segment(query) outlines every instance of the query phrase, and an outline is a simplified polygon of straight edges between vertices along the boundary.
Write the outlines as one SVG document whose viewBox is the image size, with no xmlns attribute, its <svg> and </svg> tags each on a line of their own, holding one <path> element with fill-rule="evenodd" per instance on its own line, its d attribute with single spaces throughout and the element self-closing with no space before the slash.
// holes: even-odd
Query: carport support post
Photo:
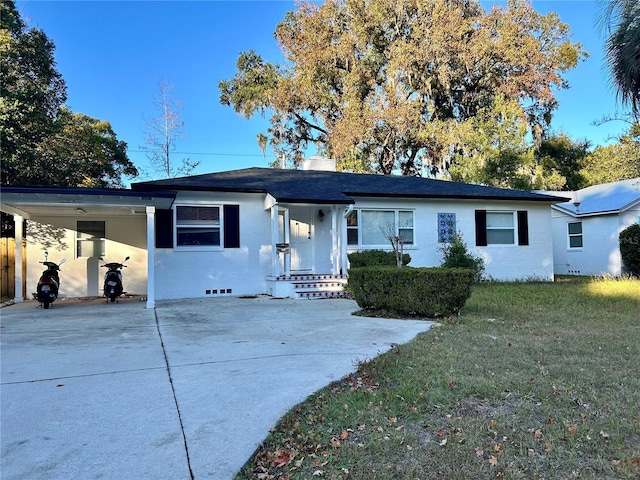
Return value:
<svg viewBox="0 0 640 480">
<path fill-rule="evenodd" d="M 15 292 L 14 303 L 21 303 L 24 299 L 22 271 L 23 273 L 23 217 L 18 215 L 14 215 L 15 245 Z"/>
<path fill-rule="evenodd" d="M 155 206 L 146 206 L 147 224 L 147 297 L 146 308 L 150 309 L 155 308 Z"/>
</svg>

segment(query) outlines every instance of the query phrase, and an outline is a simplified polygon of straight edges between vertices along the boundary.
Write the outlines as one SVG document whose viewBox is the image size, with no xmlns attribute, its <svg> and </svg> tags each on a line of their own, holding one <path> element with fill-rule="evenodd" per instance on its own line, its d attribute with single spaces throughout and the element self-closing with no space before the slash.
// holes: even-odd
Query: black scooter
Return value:
<svg viewBox="0 0 640 480">
<path fill-rule="evenodd" d="M 46 266 L 47 268 L 42 274 L 38 282 L 37 287 L 36 297 L 38 301 L 44 309 L 48 309 L 51 303 L 53 303 L 58 297 L 60 282 L 59 276 L 60 266 L 67 260 L 63 258 L 59 264 L 48 261 L 48 252 L 44 251 L 45 261 L 40 263 Z"/>
<path fill-rule="evenodd" d="M 123 294 L 122 274 L 120 270 L 127 266 L 123 264 L 131 257 L 127 256 L 122 263 L 112 262 L 100 266 L 107 268 L 104 279 L 104 285 L 103 289 L 104 295 L 111 302 L 115 302 L 118 297 Z M 101 257 L 100 260 L 105 261 Z"/>
</svg>

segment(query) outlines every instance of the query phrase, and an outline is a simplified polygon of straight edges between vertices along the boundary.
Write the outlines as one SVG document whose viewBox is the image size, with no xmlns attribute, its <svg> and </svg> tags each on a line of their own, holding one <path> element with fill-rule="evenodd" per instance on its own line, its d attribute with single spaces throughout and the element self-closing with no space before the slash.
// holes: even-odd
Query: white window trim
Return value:
<svg viewBox="0 0 640 480">
<path fill-rule="evenodd" d="M 513 243 L 489 243 L 489 230 L 509 230 L 506 228 L 492 228 L 487 225 L 486 227 L 487 244 L 486 247 L 518 247 L 518 226 L 517 211 L 511 210 L 486 210 L 487 218 L 487 224 L 489 215 L 495 213 L 500 214 L 504 214 L 508 213 L 512 215 L 513 219 L 513 226 L 511 229 L 513 232 Z"/>
<path fill-rule="evenodd" d="M 175 251 L 183 252 L 206 251 L 224 251 L 224 211 L 223 204 L 179 203 L 181 204 L 175 204 L 173 210 L 173 242 Z M 219 208 L 219 214 L 220 245 L 204 245 L 200 246 L 190 245 L 178 245 L 178 228 L 190 228 L 179 225 L 177 217 L 178 207 L 204 207 Z M 198 225 L 193 225 L 192 228 L 198 228 Z"/>
<path fill-rule="evenodd" d="M 394 222 L 397 236 L 399 233 L 399 229 L 398 225 L 399 221 L 399 212 L 411 212 L 414 226 L 410 227 L 413 233 L 413 243 L 403 245 L 403 250 L 411 250 L 417 248 L 416 229 L 416 217 L 414 208 L 389 208 L 361 207 L 352 211 L 357 214 L 357 220 L 358 244 L 348 244 L 347 247 L 352 250 L 358 249 L 367 250 L 378 250 L 376 249 L 388 250 L 392 249 L 390 242 L 377 245 L 369 244 L 363 245 L 362 240 L 362 211 L 390 212 L 394 212 Z M 350 229 L 355 229 L 355 227 L 347 227 L 345 218 L 345 228 Z"/>
<path fill-rule="evenodd" d="M 581 219 L 578 221 L 573 221 L 567 222 L 567 230 L 566 228 L 567 236 L 567 249 L 570 251 L 581 251 L 584 247 L 584 225 Z M 581 224 L 581 234 L 569 234 L 569 224 Z M 582 246 L 578 247 L 571 247 L 570 241 L 572 237 L 577 237 L 581 237 Z"/>
</svg>

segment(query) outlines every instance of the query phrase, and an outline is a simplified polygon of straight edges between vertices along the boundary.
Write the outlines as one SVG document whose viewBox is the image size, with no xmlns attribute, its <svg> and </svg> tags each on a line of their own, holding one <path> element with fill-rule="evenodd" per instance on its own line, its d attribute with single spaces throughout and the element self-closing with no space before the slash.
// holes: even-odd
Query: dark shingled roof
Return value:
<svg viewBox="0 0 640 480">
<path fill-rule="evenodd" d="M 348 204 L 356 202 L 353 197 L 437 198 L 511 200 L 541 201 L 550 202 L 567 200 L 563 198 L 529 192 L 407 176 L 391 176 L 334 172 L 328 171 L 257 168 L 244 169 L 132 184 L 132 189 L 136 191 L 145 190 L 175 190 L 225 192 L 269 193 L 279 202 L 293 203 Z"/>
</svg>

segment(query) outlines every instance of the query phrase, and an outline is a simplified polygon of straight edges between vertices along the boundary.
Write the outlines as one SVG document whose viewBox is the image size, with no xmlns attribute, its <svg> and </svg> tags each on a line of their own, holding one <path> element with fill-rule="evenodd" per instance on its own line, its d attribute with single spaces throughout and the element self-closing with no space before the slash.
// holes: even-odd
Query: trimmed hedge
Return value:
<svg viewBox="0 0 640 480">
<path fill-rule="evenodd" d="M 380 266 L 384 265 L 397 267 L 395 253 L 391 251 L 379 250 L 366 250 L 362 251 L 349 253 L 348 256 L 351 268 L 357 268 L 373 266 Z M 403 265 L 408 265 L 411 260 L 410 254 L 403 254 Z"/>
<path fill-rule="evenodd" d="M 474 270 L 453 268 L 400 268 L 385 266 L 350 268 L 347 288 L 362 309 L 389 310 L 400 314 L 433 317 L 442 317 L 458 313 L 470 296 L 475 274 Z"/>
</svg>

